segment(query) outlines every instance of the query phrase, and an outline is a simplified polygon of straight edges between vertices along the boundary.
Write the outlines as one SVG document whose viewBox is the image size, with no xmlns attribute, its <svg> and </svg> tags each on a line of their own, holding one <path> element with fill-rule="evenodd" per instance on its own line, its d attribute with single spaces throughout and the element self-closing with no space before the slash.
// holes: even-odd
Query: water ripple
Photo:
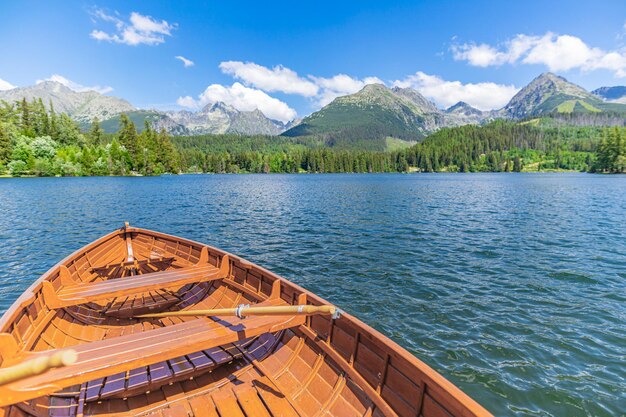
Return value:
<svg viewBox="0 0 626 417">
<path fill-rule="evenodd" d="M 242 255 L 318 293 L 387 334 L 457 384 L 498 416 L 619 416 L 626 410 L 626 184 L 625 176 L 484 174 L 468 175 L 224 175 L 147 178 L 80 178 L 0 179 L 0 310 L 4 310 L 35 278 L 67 254 L 128 221 L 135 225 L 200 240 Z"/>
</svg>

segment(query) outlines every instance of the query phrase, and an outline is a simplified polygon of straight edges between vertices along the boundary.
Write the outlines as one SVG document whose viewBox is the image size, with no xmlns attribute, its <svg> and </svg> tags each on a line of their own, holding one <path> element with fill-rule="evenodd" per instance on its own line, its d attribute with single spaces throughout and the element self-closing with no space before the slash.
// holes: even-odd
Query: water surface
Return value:
<svg viewBox="0 0 626 417">
<path fill-rule="evenodd" d="M 5 310 L 21 292 L 50 267 L 76 249 L 121 226 L 124 222 L 205 242 L 243 256 L 282 275 L 342 307 L 389 336 L 451 380 L 497 416 L 624 416 L 626 405 L 626 176 L 571 174 L 472 174 L 366 175 L 342 174 L 334 175 L 233 175 L 169 176 L 150 178 L 53 178 L 0 180 L 0 310 Z"/>
</svg>

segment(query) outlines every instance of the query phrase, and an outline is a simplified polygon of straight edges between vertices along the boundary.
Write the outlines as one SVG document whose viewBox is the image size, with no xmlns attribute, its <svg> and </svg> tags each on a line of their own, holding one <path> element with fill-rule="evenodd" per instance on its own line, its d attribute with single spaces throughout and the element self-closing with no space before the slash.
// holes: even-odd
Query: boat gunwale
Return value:
<svg viewBox="0 0 626 417">
<path fill-rule="evenodd" d="M 256 270 L 269 278 L 278 279 L 283 284 L 291 286 L 295 290 L 307 295 L 307 301 L 319 304 L 329 304 L 325 299 L 295 283 L 251 261 L 213 246 L 185 238 L 144 228 L 134 227 L 121 227 L 76 250 L 51 267 L 26 289 L 4 313 L 0 319 L 0 332 L 6 332 L 8 327 L 15 321 L 17 315 L 32 302 L 37 292 L 41 290 L 42 282 L 48 279 L 61 265 L 65 265 L 100 244 L 116 236 L 126 233 L 139 233 L 181 242 L 193 246 L 204 247 L 222 257 L 228 254 L 231 264 L 235 261 L 248 270 Z M 494 417 L 489 411 L 438 372 L 394 341 L 385 335 L 349 313 L 342 311 L 340 320 L 348 321 L 353 327 L 357 328 L 361 337 L 366 337 L 369 341 L 381 344 L 386 352 L 391 358 L 395 357 L 404 360 L 419 370 L 423 376 L 423 383 L 432 390 L 434 386 L 439 387 L 442 392 L 448 395 L 461 405 L 461 416 L 470 415 L 484 417 Z M 301 325 L 315 332 L 308 323 Z M 337 352 L 330 344 L 326 348 Z M 352 364 L 348 364 L 359 374 Z M 464 410 L 468 411 L 472 414 L 466 414 Z M 376 395 L 382 396 L 382 392 Z"/>
</svg>

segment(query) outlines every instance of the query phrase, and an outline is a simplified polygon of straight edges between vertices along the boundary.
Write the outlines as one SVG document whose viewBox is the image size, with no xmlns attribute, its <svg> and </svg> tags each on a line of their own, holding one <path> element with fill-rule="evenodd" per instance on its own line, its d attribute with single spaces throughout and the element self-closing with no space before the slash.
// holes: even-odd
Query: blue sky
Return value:
<svg viewBox="0 0 626 417">
<path fill-rule="evenodd" d="M 369 82 L 414 87 L 444 108 L 461 99 L 483 109 L 499 107 L 536 75 L 550 70 L 589 89 L 607 85 L 626 85 L 626 1 L 548 1 L 535 2 L 390 1 L 380 2 L 356 1 L 274 2 L 268 7 L 259 2 L 236 2 L 20 1 L 0 3 L 0 88 L 29 85 L 53 77 L 78 90 L 91 87 L 128 100 L 137 107 L 167 109 L 196 108 L 221 99 L 243 110 L 258 108 L 272 118 L 285 120 L 309 114 L 337 96 L 356 91 Z"/>
</svg>

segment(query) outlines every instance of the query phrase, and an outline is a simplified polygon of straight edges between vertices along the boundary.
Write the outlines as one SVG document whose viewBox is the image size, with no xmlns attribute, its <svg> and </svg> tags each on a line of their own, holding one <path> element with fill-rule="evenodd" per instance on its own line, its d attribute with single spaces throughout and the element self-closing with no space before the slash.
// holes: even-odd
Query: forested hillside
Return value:
<svg viewBox="0 0 626 417">
<path fill-rule="evenodd" d="M 50 102 L 48 111 L 40 99 L 30 102 L 23 100 L 13 105 L 5 103 L 0 103 L 0 172 L 16 176 L 24 175 L 47 176 L 59 175 L 64 176 L 95 175 L 128 175 L 133 174 L 153 175 L 168 172 L 179 172 L 178 153 L 172 144 L 169 136 L 165 131 L 155 132 L 148 123 L 142 132 L 138 134 L 134 123 L 122 113 L 118 132 L 113 135 L 106 135 L 96 119 L 88 132 L 81 132 L 78 124 L 63 113 L 57 114 Z"/>
<path fill-rule="evenodd" d="M 158 175 L 164 173 L 208 172 L 213 173 L 384 172 L 490 172 L 568 170 L 599 172 L 626 172 L 626 127 L 566 126 L 534 120 L 517 123 L 509 121 L 496 121 L 484 126 L 469 125 L 442 129 L 409 148 L 388 152 L 367 149 L 335 147 L 325 141 L 302 137 L 208 135 L 172 138 L 163 130 L 157 132 L 147 122 L 140 133 L 132 121 L 124 114 L 120 116 L 118 131 L 113 134 L 104 133 L 99 121 L 94 121 L 89 130 L 81 132 L 79 125 L 64 114 L 57 114 L 50 104 L 47 110 L 41 100 L 30 102 L 24 100 L 13 105 L 5 103 L 0 105 L 0 174 L 16 176 L 141 175 Z"/>
</svg>

